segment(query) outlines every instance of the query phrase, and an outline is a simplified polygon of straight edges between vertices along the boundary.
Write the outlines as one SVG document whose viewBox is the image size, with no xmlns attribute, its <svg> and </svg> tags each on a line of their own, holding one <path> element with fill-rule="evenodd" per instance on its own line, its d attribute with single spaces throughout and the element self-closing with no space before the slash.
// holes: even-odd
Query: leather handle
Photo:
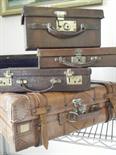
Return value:
<svg viewBox="0 0 116 155">
<path fill-rule="evenodd" d="M 63 32 L 65 31 L 60 32 L 56 30 L 53 26 L 50 25 L 52 24 L 48 24 L 47 27 L 48 32 L 52 35 L 58 38 L 68 38 L 76 36 L 81 34 L 82 33 L 86 31 L 86 28 L 84 24 L 82 24 L 80 25 L 80 29 L 78 31 L 74 32 Z"/>
<path fill-rule="evenodd" d="M 100 59 L 97 57 L 95 57 L 86 63 L 84 64 L 79 64 L 78 62 L 76 63 L 71 62 L 66 60 L 65 58 L 61 57 L 57 58 L 55 58 L 55 62 L 56 61 L 59 63 L 69 67 L 76 67 L 74 68 L 83 67 L 89 67 L 97 63 Z"/>
<path fill-rule="evenodd" d="M 33 24 L 28 24 L 28 28 L 32 29 L 32 30 L 47 29 L 47 32 L 54 36 L 58 38 L 66 39 L 67 38 L 74 37 L 80 35 L 80 34 L 85 32 L 87 30 L 92 30 L 97 29 L 96 26 L 84 24 L 80 24 L 79 29 L 75 32 L 73 32 L 69 31 L 71 32 L 67 31 L 69 32 L 65 31 L 58 31 L 50 24 L 52 23 L 45 24 L 31 23 Z"/>
<path fill-rule="evenodd" d="M 56 78 L 52 78 L 50 81 L 50 86 L 49 87 L 42 90 L 38 91 L 33 88 L 29 88 L 27 84 L 26 82 L 25 84 L 25 80 L 20 80 L 20 83 L 18 80 L 18 84 L 20 84 L 20 86 L 24 89 L 29 92 L 33 92 L 31 91 L 41 93 L 42 92 L 46 92 L 52 89 L 53 87 L 54 89 L 54 85 L 57 83 L 61 83 L 61 80 Z"/>
</svg>

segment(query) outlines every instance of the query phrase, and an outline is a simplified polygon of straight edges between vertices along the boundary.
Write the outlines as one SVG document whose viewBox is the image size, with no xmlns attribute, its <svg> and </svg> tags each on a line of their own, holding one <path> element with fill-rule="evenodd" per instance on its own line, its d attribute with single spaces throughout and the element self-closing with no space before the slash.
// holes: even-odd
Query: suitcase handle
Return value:
<svg viewBox="0 0 116 155">
<path fill-rule="evenodd" d="M 81 64 L 75 63 L 68 61 L 63 57 L 58 57 L 60 58 L 55 58 L 55 61 L 60 63 L 61 64 L 65 65 L 66 66 L 79 68 L 77 67 L 88 67 L 95 64 L 97 61 L 101 60 L 101 56 L 100 58 L 98 57 L 93 57 L 90 61 L 85 64 Z"/>
<path fill-rule="evenodd" d="M 54 36 L 58 38 L 60 38 L 64 39 L 76 36 L 81 34 L 82 33 L 83 33 L 87 30 L 95 30 L 98 28 L 96 26 L 92 25 L 84 24 L 80 24 L 80 27 L 78 31 L 74 32 L 62 32 L 64 31 L 61 32 L 56 30 L 51 24 L 52 23 L 45 24 L 31 23 L 33 24 L 28 24 L 28 28 L 32 29 L 33 30 L 43 29 L 47 29 L 48 33 L 49 33 Z"/>
<path fill-rule="evenodd" d="M 87 30 L 85 25 L 83 24 L 80 25 L 80 29 L 76 32 L 60 32 L 56 30 L 53 26 L 50 25 L 52 24 L 48 24 L 47 27 L 49 33 L 54 36 L 60 38 L 66 38 L 64 39 L 72 37 L 79 35 Z"/>
<path fill-rule="evenodd" d="M 54 88 L 54 85 L 58 83 L 61 83 L 61 80 L 56 78 L 52 78 L 50 81 L 50 85 L 51 84 L 49 87 L 39 91 L 32 89 L 34 88 L 29 88 L 27 85 L 27 81 L 25 82 L 26 81 L 21 79 L 20 81 L 19 79 L 17 83 L 20 84 L 21 88 L 22 86 L 24 90 L 25 88 L 26 91 L 33 92 L 31 91 L 41 93 L 42 92 L 46 92 Z"/>
</svg>

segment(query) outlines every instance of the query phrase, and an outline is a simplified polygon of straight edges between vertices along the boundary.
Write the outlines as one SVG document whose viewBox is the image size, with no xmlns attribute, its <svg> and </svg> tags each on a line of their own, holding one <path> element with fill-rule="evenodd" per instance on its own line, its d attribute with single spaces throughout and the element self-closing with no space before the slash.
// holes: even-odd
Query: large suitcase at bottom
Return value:
<svg viewBox="0 0 116 155">
<path fill-rule="evenodd" d="M 24 94 L 8 93 L 0 94 L 0 123 L 2 127 L 1 132 L 4 137 L 5 143 L 6 143 L 5 147 L 5 151 L 12 154 L 16 151 L 22 150 L 32 146 L 44 145 L 47 149 L 48 145 L 48 140 L 53 139 L 57 137 L 65 135 L 77 130 L 91 126 L 96 123 L 105 122 L 111 119 L 115 114 L 115 109 L 113 109 L 115 102 L 112 97 L 116 97 L 116 84 L 110 85 L 112 84 L 103 84 L 101 85 L 92 85 L 90 90 L 84 92 L 76 93 L 63 93 L 59 92 L 47 93 L 39 94 L 41 93 L 30 93 Z M 111 97 L 113 102 L 109 102 Z"/>
<path fill-rule="evenodd" d="M 65 69 L 38 69 L 37 67 L 33 67 L 31 68 L 15 68 L 1 69 L 0 72 L 0 92 L 25 92 L 36 91 L 40 92 L 53 91 L 80 91 L 89 89 L 90 85 L 90 79 L 91 69 L 89 68 L 83 68 L 75 69 L 71 68 Z"/>
</svg>

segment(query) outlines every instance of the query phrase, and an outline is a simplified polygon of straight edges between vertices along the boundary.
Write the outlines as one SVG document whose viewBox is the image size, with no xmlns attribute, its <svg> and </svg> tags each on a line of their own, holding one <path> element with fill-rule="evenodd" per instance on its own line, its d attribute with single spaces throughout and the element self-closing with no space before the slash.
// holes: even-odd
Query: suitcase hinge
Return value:
<svg viewBox="0 0 116 155">
<path fill-rule="evenodd" d="M 66 31 L 71 32 L 69 31 L 74 32 L 76 32 L 77 28 L 77 24 L 76 21 L 72 20 L 74 21 L 70 20 L 66 20 L 65 21 L 64 16 L 68 13 L 64 11 L 57 11 L 53 12 L 55 13 L 57 17 L 56 24 L 56 30 L 59 31 Z"/>
</svg>

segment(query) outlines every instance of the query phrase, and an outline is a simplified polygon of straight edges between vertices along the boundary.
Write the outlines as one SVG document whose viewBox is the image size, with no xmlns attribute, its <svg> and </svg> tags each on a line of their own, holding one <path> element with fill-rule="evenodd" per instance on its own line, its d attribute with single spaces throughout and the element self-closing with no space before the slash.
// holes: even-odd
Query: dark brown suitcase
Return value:
<svg viewBox="0 0 116 155">
<path fill-rule="evenodd" d="M 101 20 L 103 17 L 103 11 L 101 10 L 84 9 L 80 9 L 64 8 L 66 9 L 56 8 L 36 7 L 31 7 L 27 6 L 29 7 L 24 7 L 22 22 L 25 26 L 26 32 L 26 50 L 34 50 L 40 48 L 61 48 L 82 47 L 99 47 L 101 44 Z"/>
<path fill-rule="evenodd" d="M 69 69 L 71 68 L 65 69 L 40 69 L 32 67 L 33 68 L 15 68 L 1 69 L 0 72 L 0 92 L 21 92 L 36 91 L 40 92 L 55 91 L 80 91 L 89 89 L 90 85 L 90 79 L 91 69 L 87 68 L 77 69 Z"/>
<path fill-rule="evenodd" d="M 48 145 L 48 140 L 61 136 L 65 135 L 80 129 L 88 127 L 101 122 L 105 122 L 111 119 L 115 114 L 115 109 L 113 109 L 113 106 L 116 107 L 114 104 L 116 104 L 115 100 L 111 103 L 109 98 L 116 99 L 116 84 L 103 84 L 101 85 L 93 85 L 90 90 L 84 92 L 76 93 L 63 93 L 59 92 L 47 93 L 39 94 L 41 93 L 30 93 L 26 94 L 6 93 L 0 94 L 0 123 L 2 127 L 2 131 L 1 132 L 4 138 L 5 143 L 4 147 L 6 152 L 12 154 L 16 151 L 22 150 L 32 146 L 44 145 L 47 149 Z"/>
<path fill-rule="evenodd" d="M 104 47 L 100 48 L 82 48 L 64 49 L 42 49 L 38 50 L 38 67 L 42 69 L 43 68 L 58 68 L 79 67 L 116 67 L 116 47 Z"/>
</svg>

